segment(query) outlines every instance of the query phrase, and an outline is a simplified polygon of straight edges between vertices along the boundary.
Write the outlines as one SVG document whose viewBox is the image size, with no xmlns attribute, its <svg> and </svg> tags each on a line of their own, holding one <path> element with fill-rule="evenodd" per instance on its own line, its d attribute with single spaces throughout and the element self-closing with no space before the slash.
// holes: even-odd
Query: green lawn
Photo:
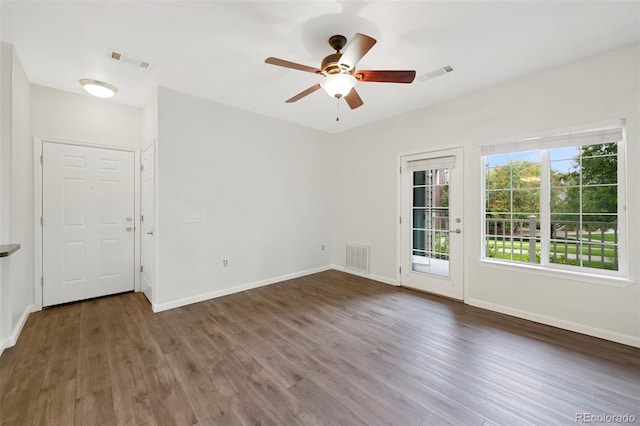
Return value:
<svg viewBox="0 0 640 426">
<path fill-rule="evenodd" d="M 504 250 L 516 252 L 519 254 L 522 249 L 522 253 L 528 253 L 530 244 L 528 242 L 512 241 L 505 241 L 490 239 L 487 246 L 490 249 Z M 578 243 L 568 242 L 566 245 L 566 252 L 565 249 L 565 243 L 559 242 L 555 246 L 557 255 L 565 255 L 565 253 L 575 255 L 578 251 Z M 594 245 L 591 248 L 591 256 L 599 256 L 603 255 L 607 258 L 613 258 L 615 255 L 615 251 L 613 247 L 606 245 L 602 251 L 602 246 Z M 589 246 L 583 246 L 581 251 L 582 255 L 587 256 L 589 255 Z M 536 251 L 541 252 L 540 243 L 536 243 Z M 554 246 L 553 242 L 550 242 L 550 251 L 553 253 Z"/>
<path fill-rule="evenodd" d="M 489 252 L 489 257 L 501 259 L 511 259 L 517 261 L 529 262 L 529 243 L 524 241 L 504 241 L 501 239 L 490 239 L 486 246 Z M 591 246 L 591 256 L 604 256 L 604 266 L 599 258 L 588 262 L 589 250 L 589 246 L 583 246 L 581 251 L 583 259 L 583 265 L 601 269 L 614 269 L 615 265 L 613 261 L 615 255 L 615 251 L 613 247 Z M 576 265 L 575 255 L 579 251 L 578 244 L 574 242 L 568 242 L 576 240 L 567 240 L 566 247 L 564 242 L 557 242 L 554 253 L 554 244 L 551 242 L 550 251 L 550 261 L 555 263 Z M 540 243 L 536 243 L 537 262 L 539 263 L 540 250 Z M 592 241 L 601 241 L 592 238 Z"/>
<path fill-rule="evenodd" d="M 615 235 L 612 233 L 605 233 L 604 236 L 604 241 L 607 242 L 614 243 L 615 241 Z M 602 235 L 600 234 L 592 234 L 591 236 L 591 240 L 589 241 L 594 241 L 601 242 L 602 240 Z M 570 240 L 574 241 L 577 240 L 573 237 L 568 236 L 566 240 Z M 559 233 L 560 235 L 563 233 Z"/>
</svg>

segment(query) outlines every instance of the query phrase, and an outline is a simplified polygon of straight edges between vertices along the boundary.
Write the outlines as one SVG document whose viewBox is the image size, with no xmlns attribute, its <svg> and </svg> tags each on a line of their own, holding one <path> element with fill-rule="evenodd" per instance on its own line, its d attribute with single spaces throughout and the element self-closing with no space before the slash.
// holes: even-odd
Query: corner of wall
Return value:
<svg viewBox="0 0 640 426">
<path fill-rule="evenodd" d="M 34 268 L 33 189 L 32 150 L 30 118 L 31 85 L 23 69 L 18 56 L 12 45 L 3 42 L 0 47 L 1 78 L 0 89 L 2 93 L 0 108 L 1 112 L 0 157 L 1 169 L 0 178 L 0 243 L 20 243 L 21 249 L 8 258 L 0 260 L 2 264 L 0 274 L 0 349 L 14 345 L 29 314 L 34 310 Z"/>
<path fill-rule="evenodd" d="M 37 311 L 36 305 L 28 305 L 24 310 L 20 316 L 17 322 L 11 331 L 11 333 L 5 338 L 0 340 L 0 356 L 4 350 L 13 346 L 16 344 L 19 337 L 30 314 Z"/>
<path fill-rule="evenodd" d="M 4 42 L 0 42 L 0 244 L 11 243 L 11 129 L 12 121 L 11 117 L 12 75 L 13 46 Z M 1 258 L 0 263 L 0 344 L 4 349 L 4 342 L 11 332 L 11 317 L 10 282 L 9 278 L 11 258 Z"/>
</svg>

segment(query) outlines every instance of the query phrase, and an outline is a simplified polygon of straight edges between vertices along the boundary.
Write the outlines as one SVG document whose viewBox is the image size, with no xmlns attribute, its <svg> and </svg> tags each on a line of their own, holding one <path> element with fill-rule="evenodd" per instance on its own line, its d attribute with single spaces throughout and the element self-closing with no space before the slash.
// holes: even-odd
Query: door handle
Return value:
<svg viewBox="0 0 640 426">
<path fill-rule="evenodd" d="M 153 235 L 153 231 L 151 231 L 149 232 L 145 233 L 148 235 Z"/>
<path fill-rule="evenodd" d="M 129 232 L 130 232 L 136 229 L 134 228 L 136 227 L 130 227 L 130 226 L 125 229 Z"/>
<path fill-rule="evenodd" d="M 455 230 L 448 230 L 449 233 L 455 233 L 460 234 L 462 232 L 460 228 L 456 228 Z"/>
</svg>

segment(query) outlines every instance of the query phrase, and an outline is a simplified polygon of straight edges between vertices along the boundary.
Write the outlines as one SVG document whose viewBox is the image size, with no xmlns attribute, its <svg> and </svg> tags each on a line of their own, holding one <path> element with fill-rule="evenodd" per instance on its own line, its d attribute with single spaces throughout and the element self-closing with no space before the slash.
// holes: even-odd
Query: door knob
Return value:
<svg viewBox="0 0 640 426">
<path fill-rule="evenodd" d="M 450 230 L 447 232 L 452 233 L 456 233 L 458 234 L 462 232 L 460 228 L 456 228 L 455 230 Z"/>
<path fill-rule="evenodd" d="M 134 227 L 130 227 L 130 226 L 125 229 L 129 232 L 130 232 L 134 230 Z"/>
<path fill-rule="evenodd" d="M 145 233 L 148 235 L 153 235 L 153 231 L 151 231 L 149 232 Z"/>
</svg>

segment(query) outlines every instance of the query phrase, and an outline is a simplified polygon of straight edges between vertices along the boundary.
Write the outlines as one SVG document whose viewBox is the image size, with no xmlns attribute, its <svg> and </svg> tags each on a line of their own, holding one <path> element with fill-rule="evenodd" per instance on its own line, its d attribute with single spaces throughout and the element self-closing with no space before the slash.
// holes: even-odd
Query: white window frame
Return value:
<svg viewBox="0 0 640 426">
<path fill-rule="evenodd" d="M 627 244 L 627 202 L 626 125 L 626 119 L 619 119 L 551 132 L 546 135 L 524 138 L 514 141 L 506 142 L 483 146 L 480 159 L 481 163 L 481 177 L 480 181 L 481 189 L 481 259 L 483 263 L 554 273 L 560 273 L 579 278 L 609 278 L 626 282 L 628 277 Z M 553 263 L 549 262 L 551 232 L 549 225 L 551 216 L 550 207 L 550 192 L 551 186 L 549 150 L 554 146 L 549 146 L 544 141 L 562 138 L 575 132 L 577 133 L 607 128 L 619 128 L 622 132 L 622 137 L 618 144 L 617 156 L 618 164 L 617 188 L 618 196 L 618 270 L 614 271 L 602 269 Z M 530 263 L 486 257 L 486 186 L 485 157 L 499 153 L 514 153 L 539 150 L 541 154 L 540 164 L 541 170 L 540 197 L 540 223 L 541 263 Z M 579 143 L 570 146 L 588 145 Z"/>
</svg>

